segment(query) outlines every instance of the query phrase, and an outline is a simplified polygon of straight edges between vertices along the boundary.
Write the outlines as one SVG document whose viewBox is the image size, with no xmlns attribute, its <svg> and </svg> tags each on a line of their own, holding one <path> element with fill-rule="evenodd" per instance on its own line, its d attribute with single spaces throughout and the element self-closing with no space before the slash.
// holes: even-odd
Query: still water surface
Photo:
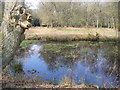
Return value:
<svg viewBox="0 0 120 90">
<path fill-rule="evenodd" d="M 88 84 L 97 85 L 100 87 L 106 87 L 119 86 L 118 75 L 118 71 L 117 54 L 118 54 L 117 50 L 117 45 L 113 43 L 89 42 L 82 42 L 84 41 L 80 42 L 60 43 L 49 42 L 47 43 L 40 43 L 38 42 L 31 45 L 28 50 L 24 51 L 21 55 L 18 55 L 17 61 L 21 62 L 23 65 L 23 69 L 25 73 L 26 76 L 34 77 L 39 76 L 42 78 L 38 78 L 49 83 L 55 84 L 60 84 L 66 78 L 67 78 L 71 81 L 73 85 L 78 85 L 84 83 Z"/>
</svg>

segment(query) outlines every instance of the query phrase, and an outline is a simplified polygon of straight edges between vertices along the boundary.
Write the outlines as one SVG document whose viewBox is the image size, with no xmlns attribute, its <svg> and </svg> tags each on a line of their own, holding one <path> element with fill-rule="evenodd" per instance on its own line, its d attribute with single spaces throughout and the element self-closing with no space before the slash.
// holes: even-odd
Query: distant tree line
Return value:
<svg viewBox="0 0 120 90">
<path fill-rule="evenodd" d="M 40 23 L 48 26 L 49 27 L 82 27 L 87 26 L 100 27 L 114 28 L 115 30 L 118 26 L 118 3 L 116 2 L 90 2 L 92 3 L 84 2 L 52 2 L 41 2 L 37 11 L 37 18 L 41 21 Z M 36 25 L 38 21 L 37 22 L 35 18 Z"/>
</svg>

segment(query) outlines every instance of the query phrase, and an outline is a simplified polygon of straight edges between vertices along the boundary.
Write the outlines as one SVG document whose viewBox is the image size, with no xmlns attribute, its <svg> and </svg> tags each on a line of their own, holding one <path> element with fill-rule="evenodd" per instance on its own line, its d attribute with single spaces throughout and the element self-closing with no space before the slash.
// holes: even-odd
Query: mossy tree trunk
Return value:
<svg viewBox="0 0 120 90">
<path fill-rule="evenodd" d="M 3 20 L 1 26 L 0 34 L 1 38 L 1 46 L 0 44 L 2 52 L 1 53 L 2 64 L 2 68 L 5 68 L 6 64 L 7 66 L 13 58 L 14 55 L 21 42 L 24 38 L 24 31 L 26 30 L 19 25 L 15 23 L 17 22 L 12 23 L 14 22 L 11 22 L 11 14 L 16 7 L 20 5 L 23 6 L 23 2 L 20 2 L 20 0 L 16 1 L 18 0 L 14 1 L 16 0 L 11 0 L 14 2 L 3 2 L 5 3 L 4 7 L 4 11 Z"/>
</svg>

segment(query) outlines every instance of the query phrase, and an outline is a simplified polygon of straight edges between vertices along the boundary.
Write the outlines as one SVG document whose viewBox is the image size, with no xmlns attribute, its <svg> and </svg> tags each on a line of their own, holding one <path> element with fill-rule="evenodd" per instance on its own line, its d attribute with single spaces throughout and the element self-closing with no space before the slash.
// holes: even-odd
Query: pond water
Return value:
<svg viewBox="0 0 120 90">
<path fill-rule="evenodd" d="M 118 53 L 117 50 L 117 46 L 115 43 L 111 43 L 91 42 L 87 42 L 85 41 L 64 43 L 52 42 L 42 43 L 38 41 L 31 44 L 29 48 L 17 56 L 17 61 L 22 63 L 23 67 L 24 75 L 27 76 L 31 77 L 31 78 L 39 76 L 40 77 L 39 79 L 44 81 L 45 82 L 51 83 L 56 85 L 61 83 L 65 80 L 66 80 L 70 81 L 72 85 L 78 85 L 83 83 L 93 85 L 97 85 L 100 87 L 109 87 L 118 86 L 120 85 L 118 75 L 118 61 L 117 57 Z"/>
</svg>

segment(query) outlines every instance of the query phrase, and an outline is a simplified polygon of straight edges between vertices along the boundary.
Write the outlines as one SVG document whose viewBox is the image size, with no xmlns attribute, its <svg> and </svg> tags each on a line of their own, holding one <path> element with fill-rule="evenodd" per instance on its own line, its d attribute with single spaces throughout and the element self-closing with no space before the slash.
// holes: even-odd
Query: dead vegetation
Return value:
<svg viewBox="0 0 120 90">
<path fill-rule="evenodd" d="M 2 88 L 86 88 L 97 89 L 98 87 L 94 85 L 80 84 L 82 85 L 72 85 L 71 87 L 71 85 L 67 83 L 63 83 L 59 85 L 55 85 L 42 82 L 37 80 L 31 79 L 27 80 L 21 79 L 16 79 L 12 77 L 7 76 L 3 76 L 2 79 Z"/>
<path fill-rule="evenodd" d="M 54 28 L 38 27 L 33 27 L 31 28 L 25 32 L 26 38 L 27 39 L 38 39 L 42 40 L 55 41 L 78 41 L 82 40 L 97 41 L 101 40 L 105 41 L 118 40 L 118 34 L 119 32 L 117 30 L 105 28 L 84 28 L 86 27 L 82 28 L 71 28 L 73 27 L 65 28 Z"/>
</svg>

